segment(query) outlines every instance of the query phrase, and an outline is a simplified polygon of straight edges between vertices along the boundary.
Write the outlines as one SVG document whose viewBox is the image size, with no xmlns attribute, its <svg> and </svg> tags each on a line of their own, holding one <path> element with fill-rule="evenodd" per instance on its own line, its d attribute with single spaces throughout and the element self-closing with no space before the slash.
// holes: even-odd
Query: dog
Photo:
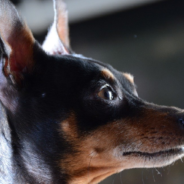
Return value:
<svg viewBox="0 0 184 184">
<path fill-rule="evenodd" d="M 0 80 L 0 99 L 1 103 L 0 120 L 0 184 L 96 184 L 111 175 L 126 169 L 146 167 L 158 167 L 165 166 L 184 156 L 184 111 L 175 107 L 161 106 L 146 102 L 138 96 L 132 75 L 118 71 L 111 66 L 96 60 L 74 53 L 69 47 L 67 11 L 63 0 L 54 0 L 55 20 L 42 46 L 35 40 L 30 30 L 9 0 L 0 0 Z"/>
</svg>

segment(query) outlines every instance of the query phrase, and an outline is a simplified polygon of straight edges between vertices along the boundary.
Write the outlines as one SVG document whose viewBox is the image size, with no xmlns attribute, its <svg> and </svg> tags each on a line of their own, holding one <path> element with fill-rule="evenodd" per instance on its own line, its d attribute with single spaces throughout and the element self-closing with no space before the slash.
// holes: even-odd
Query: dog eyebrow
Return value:
<svg viewBox="0 0 184 184">
<path fill-rule="evenodd" d="M 134 85 L 134 79 L 133 75 L 132 75 L 128 73 L 123 73 L 123 76 Z"/>
<path fill-rule="evenodd" d="M 105 68 L 101 70 L 101 73 L 103 77 L 109 80 L 115 81 L 113 80 L 115 80 L 115 76 L 107 69 Z"/>
</svg>

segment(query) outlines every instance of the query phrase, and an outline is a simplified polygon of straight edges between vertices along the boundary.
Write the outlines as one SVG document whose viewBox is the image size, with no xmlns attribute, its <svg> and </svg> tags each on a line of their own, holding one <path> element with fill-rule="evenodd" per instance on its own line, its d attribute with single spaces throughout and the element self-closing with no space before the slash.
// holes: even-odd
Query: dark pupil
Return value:
<svg viewBox="0 0 184 184">
<path fill-rule="evenodd" d="M 110 90 L 106 89 L 104 92 L 104 97 L 109 100 L 112 100 L 113 99 L 112 92 Z"/>
</svg>

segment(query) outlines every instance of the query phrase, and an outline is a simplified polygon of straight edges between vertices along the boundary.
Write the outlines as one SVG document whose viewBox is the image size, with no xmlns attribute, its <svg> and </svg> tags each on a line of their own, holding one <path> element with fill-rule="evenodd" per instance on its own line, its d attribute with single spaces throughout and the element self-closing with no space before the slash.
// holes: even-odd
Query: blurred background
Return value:
<svg viewBox="0 0 184 184">
<path fill-rule="evenodd" d="M 111 64 L 120 71 L 129 72 L 135 76 L 135 82 L 138 87 L 138 92 L 140 97 L 148 101 L 160 104 L 177 106 L 181 108 L 184 108 L 184 24 L 184 0 L 67 0 L 68 10 L 69 10 L 70 30 L 71 44 L 74 51 L 82 54 Z M 122 173 L 114 175 L 105 180 L 100 184 L 184 184 L 184 163 L 179 161 L 167 167 L 156 169 L 135 169 L 124 171 Z M 12 0 L 32 30 L 36 38 L 42 43 L 49 27 L 53 20 L 52 0 Z"/>
</svg>

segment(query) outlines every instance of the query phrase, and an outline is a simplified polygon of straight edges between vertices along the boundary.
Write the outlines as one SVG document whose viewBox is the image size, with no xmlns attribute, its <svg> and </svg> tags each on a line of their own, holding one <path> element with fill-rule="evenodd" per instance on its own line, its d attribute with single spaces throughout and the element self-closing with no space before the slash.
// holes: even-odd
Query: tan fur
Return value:
<svg viewBox="0 0 184 184">
<path fill-rule="evenodd" d="M 75 118 L 75 116 L 72 112 L 70 116 L 70 117 L 62 122 L 61 125 L 61 131 L 66 138 L 71 141 L 76 140 L 78 135 L 77 130 L 76 126 L 77 128 L 77 126 Z"/>
<path fill-rule="evenodd" d="M 135 118 L 120 120 L 113 122 L 107 124 L 99 128 L 87 135 L 80 135 L 77 130 L 77 121 L 73 113 L 68 119 L 64 120 L 61 124 L 61 128 L 60 132 L 65 135 L 66 138 L 70 143 L 74 152 L 70 154 L 65 155 L 64 159 L 61 160 L 60 166 L 69 176 L 69 184 L 94 184 L 99 182 L 109 176 L 124 169 L 131 168 L 135 166 L 136 162 L 140 161 L 139 157 L 132 159 L 122 157 L 122 152 L 126 150 L 127 151 L 139 151 L 143 152 L 152 153 L 160 151 L 171 148 L 173 146 L 178 144 L 182 137 L 182 133 L 173 122 L 172 118 L 168 119 L 166 113 L 156 112 L 153 110 L 149 110 L 145 109 L 139 119 Z M 174 130 L 177 134 L 171 134 Z"/>
<path fill-rule="evenodd" d="M 70 155 L 65 155 L 65 159 L 61 161 L 61 168 L 65 168 L 63 169 L 70 174 L 70 184 L 84 184 L 91 183 L 89 184 L 97 183 L 113 173 L 117 171 L 119 163 L 113 159 L 112 154 L 112 148 L 116 145 L 116 140 L 114 140 L 114 134 L 117 133 L 116 128 L 111 127 L 103 127 L 103 132 L 101 129 L 96 131 L 89 135 L 85 136 L 80 136 L 77 132 L 76 128 L 77 123 L 74 119 L 73 113 L 69 118 L 61 123 L 61 131 L 69 142 L 72 143 L 73 148 L 76 152 Z M 107 141 L 110 139 L 112 141 Z M 117 162 L 116 164 L 115 166 L 115 162 Z"/>
<path fill-rule="evenodd" d="M 107 79 L 114 80 L 115 79 L 114 75 L 107 69 L 105 68 L 103 69 L 102 69 L 101 73 L 103 77 Z"/>
<path fill-rule="evenodd" d="M 123 74 L 127 79 L 128 80 L 133 84 L 134 84 L 134 78 L 131 74 L 127 73 L 123 73 Z"/>
</svg>

